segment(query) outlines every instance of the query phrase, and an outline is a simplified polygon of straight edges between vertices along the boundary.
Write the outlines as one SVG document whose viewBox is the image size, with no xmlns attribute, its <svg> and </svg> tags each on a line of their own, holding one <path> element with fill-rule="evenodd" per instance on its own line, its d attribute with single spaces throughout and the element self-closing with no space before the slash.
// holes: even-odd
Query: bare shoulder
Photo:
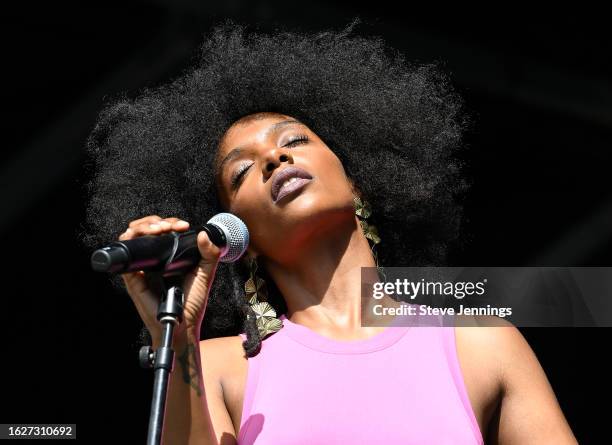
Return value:
<svg viewBox="0 0 612 445">
<path fill-rule="evenodd" d="M 202 340 L 200 342 L 200 348 L 202 364 L 206 363 L 207 365 L 212 366 L 218 365 L 219 368 L 228 369 L 232 369 L 229 363 L 239 362 L 246 359 L 245 353 L 242 345 L 243 341 L 240 335 L 220 337 Z"/>
<path fill-rule="evenodd" d="M 521 361 L 538 361 L 534 353 L 522 334 L 512 323 L 495 316 L 458 316 L 457 323 L 455 330 L 458 353 L 467 367 L 471 363 L 476 363 L 483 378 L 502 389 L 513 369 Z"/>
<path fill-rule="evenodd" d="M 534 352 L 518 328 L 498 317 L 475 317 L 464 326 L 455 327 L 458 354 L 462 365 L 466 370 L 466 384 L 474 389 L 474 394 L 479 395 L 479 388 L 499 388 L 499 398 L 498 402 L 502 409 L 489 419 L 492 423 L 490 429 L 493 443 L 549 444 L 577 444 L 576 440 L 562 412 L 550 383 Z"/>
<path fill-rule="evenodd" d="M 240 346 L 241 349 L 243 340 L 239 334 L 234 336 L 219 337 L 202 340 L 200 342 L 200 347 L 208 351 L 212 351 L 212 353 L 218 353 L 224 351 L 229 352 L 228 347 L 230 350 Z"/>
<path fill-rule="evenodd" d="M 472 350 L 476 349 L 480 350 L 479 355 L 486 353 L 493 363 L 504 358 L 520 349 L 526 347 L 530 349 L 519 330 L 512 323 L 495 316 L 469 316 L 461 315 L 456 318 L 457 321 L 455 329 L 458 344 L 459 342 L 470 344 Z"/>
<path fill-rule="evenodd" d="M 238 335 L 234 336 L 218 337 L 200 341 L 200 353 L 203 372 L 219 383 L 226 393 L 232 391 L 235 386 L 244 380 L 247 367 L 247 357 L 242 345 L 243 339 Z"/>
<path fill-rule="evenodd" d="M 455 330 L 458 348 L 462 347 L 464 355 L 471 355 L 478 356 L 480 364 L 486 366 L 489 371 L 495 374 L 502 384 L 510 371 L 508 366 L 516 367 L 518 361 L 537 361 L 535 354 L 519 329 L 510 322 L 495 316 L 459 316 Z"/>
</svg>

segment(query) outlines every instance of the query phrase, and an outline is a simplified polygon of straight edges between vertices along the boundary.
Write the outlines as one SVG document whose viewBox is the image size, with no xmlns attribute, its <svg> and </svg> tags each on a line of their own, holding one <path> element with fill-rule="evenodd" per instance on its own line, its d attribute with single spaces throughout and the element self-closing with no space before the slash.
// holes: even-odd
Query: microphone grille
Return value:
<svg viewBox="0 0 612 445">
<path fill-rule="evenodd" d="M 223 231 L 227 240 L 226 248 L 226 252 L 220 257 L 219 261 L 227 263 L 236 261 L 243 255 L 247 248 L 249 243 L 249 232 L 244 222 L 236 216 L 230 213 L 219 213 L 211 218 L 208 223 L 216 226 Z"/>
</svg>

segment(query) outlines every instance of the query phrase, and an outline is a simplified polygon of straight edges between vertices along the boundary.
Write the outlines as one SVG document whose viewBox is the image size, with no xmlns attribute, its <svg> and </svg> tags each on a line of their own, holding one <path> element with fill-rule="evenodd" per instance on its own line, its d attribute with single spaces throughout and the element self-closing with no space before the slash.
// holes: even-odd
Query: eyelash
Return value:
<svg viewBox="0 0 612 445">
<path fill-rule="evenodd" d="M 231 185 L 234 189 L 238 184 L 246 171 L 250 168 L 252 164 L 243 164 L 232 176 L 231 181 Z M 307 136 L 302 134 L 298 134 L 298 135 L 283 146 L 284 147 L 293 147 L 305 143 L 309 140 Z"/>
<path fill-rule="evenodd" d="M 243 175 L 246 171 L 250 168 L 251 164 L 247 165 L 248 164 L 243 164 L 234 174 L 231 179 L 231 184 L 232 188 L 236 187 L 236 186 Z"/>
<path fill-rule="evenodd" d="M 286 144 L 285 143 L 284 147 L 292 147 L 296 145 L 299 145 L 308 141 L 308 137 L 306 135 L 302 134 L 298 134 L 291 140 Z"/>
</svg>

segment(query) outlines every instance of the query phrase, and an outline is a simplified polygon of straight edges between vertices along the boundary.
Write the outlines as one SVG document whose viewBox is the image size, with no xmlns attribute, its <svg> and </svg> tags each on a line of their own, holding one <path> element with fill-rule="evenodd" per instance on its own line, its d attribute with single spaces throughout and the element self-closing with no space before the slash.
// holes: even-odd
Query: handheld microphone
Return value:
<svg viewBox="0 0 612 445">
<path fill-rule="evenodd" d="M 219 213 L 213 217 L 199 230 L 192 230 L 184 232 L 173 232 L 162 235 L 148 235 L 124 241 L 116 241 L 93 252 L 91 259 L 91 266 L 94 271 L 118 274 L 142 270 L 162 272 L 165 277 L 180 274 L 192 268 L 200 261 L 201 257 L 197 244 L 197 236 L 200 231 L 205 231 L 213 243 L 221 249 L 220 262 L 233 262 L 239 259 L 247 249 L 249 241 L 249 232 L 244 222 L 234 215 L 229 213 Z"/>
</svg>

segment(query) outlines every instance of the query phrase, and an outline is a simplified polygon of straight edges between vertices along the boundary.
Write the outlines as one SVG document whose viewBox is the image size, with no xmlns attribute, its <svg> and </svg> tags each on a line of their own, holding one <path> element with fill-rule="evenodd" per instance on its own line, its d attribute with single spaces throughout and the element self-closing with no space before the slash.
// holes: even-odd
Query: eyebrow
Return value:
<svg viewBox="0 0 612 445">
<path fill-rule="evenodd" d="M 233 149 L 220 161 L 215 169 L 215 176 L 218 177 L 222 172 L 225 165 L 235 159 L 241 156 L 246 149 L 242 147 L 237 147 Z M 264 138 L 268 137 L 272 134 L 277 132 L 281 129 L 286 126 L 295 124 L 304 125 L 300 122 L 296 120 L 292 119 L 278 122 L 270 126 L 266 131 Z"/>
</svg>

